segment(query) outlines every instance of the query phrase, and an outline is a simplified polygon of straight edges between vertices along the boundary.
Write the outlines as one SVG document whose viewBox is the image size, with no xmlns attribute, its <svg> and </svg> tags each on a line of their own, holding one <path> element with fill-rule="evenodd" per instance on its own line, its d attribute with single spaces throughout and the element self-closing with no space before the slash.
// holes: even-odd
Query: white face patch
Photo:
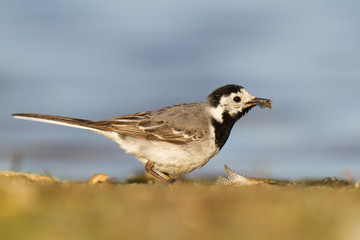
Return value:
<svg viewBox="0 0 360 240">
<path fill-rule="evenodd" d="M 211 107 L 209 110 L 210 115 L 218 122 L 221 123 L 223 122 L 222 113 L 223 115 L 224 109 L 219 105 L 215 108 L 216 107 Z"/>
<path fill-rule="evenodd" d="M 222 116 L 225 111 L 229 112 L 230 116 L 234 116 L 240 112 L 246 107 L 246 103 L 254 98 L 247 90 L 243 88 L 239 92 L 235 93 L 231 93 L 230 95 L 226 96 L 222 96 L 217 107 L 211 107 L 209 111 L 211 115 L 217 122 L 221 123 L 224 121 L 223 120 Z M 241 100 L 238 102 L 233 99 L 238 96 Z"/>
</svg>

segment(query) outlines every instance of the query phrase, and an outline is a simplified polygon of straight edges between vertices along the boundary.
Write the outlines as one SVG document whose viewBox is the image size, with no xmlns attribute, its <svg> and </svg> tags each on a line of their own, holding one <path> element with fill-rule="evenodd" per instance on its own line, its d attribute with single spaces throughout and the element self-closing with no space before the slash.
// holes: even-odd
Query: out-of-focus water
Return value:
<svg viewBox="0 0 360 240">
<path fill-rule="evenodd" d="M 154 109 L 178 103 L 203 101 L 210 92 L 221 85 L 232 83 L 243 85 L 255 96 L 273 99 L 273 110 L 254 109 L 236 124 L 227 143 L 219 154 L 200 170 L 196 170 L 190 177 L 224 174 L 223 164 L 227 164 L 235 171 L 256 177 L 271 177 L 292 179 L 350 175 L 360 180 L 360 18 L 358 1 L 263 1 L 135 1 L 24 1 L 10 0 L 0 2 L 0 170 L 10 169 L 12 156 L 15 152 L 23 154 L 20 171 L 42 172 L 46 169 L 56 176 L 73 179 L 84 179 L 97 172 L 107 173 L 114 177 L 124 178 L 143 169 L 143 165 L 104 137 L 82 130 L 12 119 L 10 115 L 15 112 L 35 112 L 98 120 L 135 112 Z"/>
</svg>

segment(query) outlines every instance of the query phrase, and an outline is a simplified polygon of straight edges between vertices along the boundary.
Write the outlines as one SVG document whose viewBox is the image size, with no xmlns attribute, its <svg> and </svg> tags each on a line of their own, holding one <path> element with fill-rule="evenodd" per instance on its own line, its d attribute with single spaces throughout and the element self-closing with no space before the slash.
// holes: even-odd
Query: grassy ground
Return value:
<svg viewBox="0 0 360 240">
<path fill-rule="evenodd" d="M 47 177 L 36 177 L 17 175 L 12 176 L 0 174 L 0 239 L 144 239 L 330 239 L 360 239 L 360 190 L 352 186 L 343 186 L 295 184 L 284 186 L 265 184 L 237 187 L 216 185 L 214 181 L 202 182 L 184 182 L 171 185 L 153 184 L 110 184 L 90 185 L 86 183 L 66 182 L 59 182 Z"/>
</svg>

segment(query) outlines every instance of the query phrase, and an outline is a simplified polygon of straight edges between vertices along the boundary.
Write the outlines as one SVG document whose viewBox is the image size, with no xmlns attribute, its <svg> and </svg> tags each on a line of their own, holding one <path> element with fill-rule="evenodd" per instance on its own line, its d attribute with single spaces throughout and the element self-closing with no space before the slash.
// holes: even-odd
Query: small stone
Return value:
<svg viewBox="0 0 360 240">
<path fill-rule="evenodd" d="M 106 174 L 100 173 L 96 173 L 98 174 L 95 174 L 89 179 L 88 184 L 90 185 L 94 185 L 99 183 L 103 183 L 106 182 L 109 176 Z"/>
</svg>

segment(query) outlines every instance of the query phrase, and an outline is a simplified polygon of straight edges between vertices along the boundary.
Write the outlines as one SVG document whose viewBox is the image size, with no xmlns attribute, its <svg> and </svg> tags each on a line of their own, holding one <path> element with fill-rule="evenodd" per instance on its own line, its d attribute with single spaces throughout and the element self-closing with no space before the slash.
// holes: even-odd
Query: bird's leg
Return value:
<svg viewBox="0 0 360 240">
<path fill-rule="evenodd" d="M 154 164 L 152 161 L 147 161 L 147 163 L 145 165 L 145 170 L 150 174 L 156 178 L 162 181 L 162 182 L 171 183 L 175 181 L 175 179 L 171 178 L 171 177 L 164 174 L 160 174 L 157 172 L 153 170 Z"/>
</svg>

